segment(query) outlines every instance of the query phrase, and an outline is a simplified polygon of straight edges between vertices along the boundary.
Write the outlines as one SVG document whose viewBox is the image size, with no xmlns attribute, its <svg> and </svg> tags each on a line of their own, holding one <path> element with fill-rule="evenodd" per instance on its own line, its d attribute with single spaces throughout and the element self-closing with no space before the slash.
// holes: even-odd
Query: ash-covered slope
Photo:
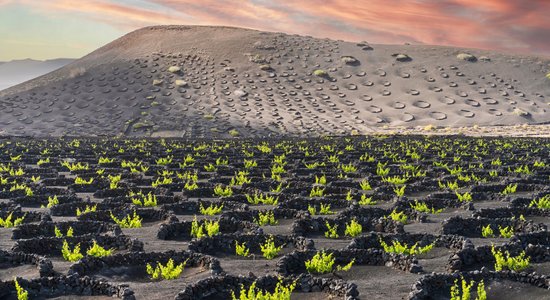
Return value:
<svg viewBox="0 0 550 300">
<path fill-rule="evenodd" d="M 431 46 L 395 45 L 372 45 L 227 27 L 181 26 L 157 26 L 140 29 L 112 42 L 64 68 L 0 93 L 0 128 L 3 134 L 44 136 L 53 135 L 116 135 L 209 137 L 235 135 L 245 136 L 282 135 L 311 135 L 353 133 L 367 133 L 377 126 L 422 126 L 426 125 L 449 126 L 537 124 L 550 122 L 550 81 L 546 76 L 550 61 L 535 57 L 520 57 L 485 51 Z"/>
</svg>

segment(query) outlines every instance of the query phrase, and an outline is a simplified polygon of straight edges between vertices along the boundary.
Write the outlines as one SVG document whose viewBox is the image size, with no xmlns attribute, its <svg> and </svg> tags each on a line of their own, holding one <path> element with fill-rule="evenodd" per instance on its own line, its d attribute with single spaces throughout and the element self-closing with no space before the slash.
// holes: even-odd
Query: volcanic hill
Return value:
<svg viewBox="0 0 550 300">
<path fill-rule="evenodd" d="M 488 51 L 424 45 L 371 45 L 366 42 L 356 43 L 228 27 L 190 26 L 153 26 L 135 31 L 54 72 L 0 92 L 0 133 L 6 135 L 52 136 L 71 135 L 90 136 L 101 135 L 207 137 L 289 135 L 310 136 L 372 132 L 375 128 L 402 126 L 443 126 L 447 127 L 531 124 L 550 123 L 550 79 L 546 77 L 550 66 L 550 59 L 511 55 Z"/>
</svg>

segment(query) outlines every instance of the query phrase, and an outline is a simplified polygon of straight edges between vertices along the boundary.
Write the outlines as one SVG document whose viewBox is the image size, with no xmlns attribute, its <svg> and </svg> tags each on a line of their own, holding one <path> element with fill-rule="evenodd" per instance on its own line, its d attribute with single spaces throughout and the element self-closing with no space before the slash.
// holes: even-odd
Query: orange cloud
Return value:
<svg viewBox="0 0 550 300">
<path fill-rule="evenodd" d="M 503 50 L 518 52 L 550 54 L 550 1 L 544 0 L 521 1 L 517 0 L 425 0 L 421 1 L 403 0 L 382 0 L 360 1 L 338 0 L 280 0 L 276 1 L 262 0 L 242 0 L 238 1 L 226 0 L 153 0 L 145 1 L 147 5 L 133 5 L 111 0 L 78 1 L 62 0 L 36 1 L 28 0 L 19 0 L 24 4 L 54 13 L 65 12 L 75 13 L 103 22 L 122 27 L 126 30 L 154 24 L 201 24 L 239 26 L 274 31 L 279 31 L 339 39 L 358 40 L 366 40 L 373 43 L 397 43 L 410 42 Z M 11 0 L 0 0 L 0 5 L 11 2 Z"/>
</svg>

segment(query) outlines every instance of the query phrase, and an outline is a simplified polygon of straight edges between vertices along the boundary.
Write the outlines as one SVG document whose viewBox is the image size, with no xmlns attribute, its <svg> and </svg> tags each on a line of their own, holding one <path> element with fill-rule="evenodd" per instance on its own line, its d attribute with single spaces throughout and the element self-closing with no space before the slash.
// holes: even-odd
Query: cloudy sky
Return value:
<svg viewBox="0 0 550 300">
<path fill-rule="evenodd" d="M 25 58 L 44 59 L 64 57 L 77 58 L 135 29 L 148 25 L 169 24 L 226 25 L 355 41 L 365 40 L 371 43 L 401 44 L 407 42 L 502 50 L 507 52 L 533 54 L 550 55 L 550 0 L 0 0 L 0 61 Z"/>
</svg>

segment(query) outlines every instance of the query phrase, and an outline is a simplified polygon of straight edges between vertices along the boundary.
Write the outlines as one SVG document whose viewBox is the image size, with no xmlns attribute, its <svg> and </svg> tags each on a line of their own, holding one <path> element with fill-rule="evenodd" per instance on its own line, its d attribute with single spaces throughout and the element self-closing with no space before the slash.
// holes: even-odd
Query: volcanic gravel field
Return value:
<svg viewBox="0 0 550 300">
<path fill-rule="evenodd" d="M 450 299 L 453 283 L 472 283 L 472 300 L 480 284 L 484 285 L 488 299 L 550 299 L 550 235 L 547 229 L 550 222 L 550 140 L 542 138 L 478 138 L 451 136 L 364 136 L 279 139 L 222 139 L 218 140 L 61 138 L 2 138 L 0 145 L 0 299 L 17 299 L 14 277 L 31 299 L 227 299 L 254 282 L 259 290 L 273 291 L 278 282 L 284 286 L 295 284 L 291 299 Z M 152 279 L 146 265 L 167 264 L 169 260 L 185 266 L 179 277 L 171 280 Z M 500 254 L 527 259 L 529 264 L 497 267 L 495 256 Z M 307 263 L 325 254 L 324 270 L 307 268 Z M 87 252 L 95 244 L 113 252 L 101 257 Z M 62 254 L 64 243 L 69 250 L 83 255 L 70 262 Z M 272 259 L 266 259 L 266 248 L 275 248 Z M 238 256 L 236 249 L 241 246 L 249 252 Z"/>
</svg>

